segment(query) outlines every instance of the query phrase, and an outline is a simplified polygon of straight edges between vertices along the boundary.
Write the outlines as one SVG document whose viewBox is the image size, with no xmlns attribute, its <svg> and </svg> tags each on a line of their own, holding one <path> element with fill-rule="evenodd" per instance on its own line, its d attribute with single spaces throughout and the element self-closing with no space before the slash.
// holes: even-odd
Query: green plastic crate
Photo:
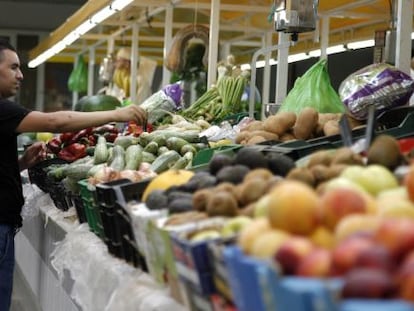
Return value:
<svg viewBox="0 0 414 311">
<path fill-rule="evenodd" d="M 80 195 L 84 206 L 85 214 L 90 230 L 96 234 L 96 235 L 102 239 L 104 239 L 104 233 L 103 226 L 99 210 L 99 207 L 96 201 L 95 188 L 94 186 L 90 185 L 86 179 L 78 181 L 78 183 L 80 186 Z"/>
</svg>

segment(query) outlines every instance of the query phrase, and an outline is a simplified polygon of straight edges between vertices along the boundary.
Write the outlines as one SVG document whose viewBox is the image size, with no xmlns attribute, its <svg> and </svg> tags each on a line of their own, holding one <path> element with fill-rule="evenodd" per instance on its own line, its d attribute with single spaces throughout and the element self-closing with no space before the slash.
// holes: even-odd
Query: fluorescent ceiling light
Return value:
<svg viewBox="0 0 414 311">
<path fill-rule="evenodd" d="M 348 49 L 357 49 L 370 47 L 374 46 L 375 42 L 372 38 L 371 40 L 367 40 L 354 42 L 351 42 L 347 44 Z"/>
<path fill-rule="evenodd" d="M 91 20 L 87 20 L 77 27 L 73 32 L 80 35 L 78 36 L 80 36 L 86 33 L 90 30 L 96 26 L 96 24 L 92 23 Z"/>
<path fill-rule="evenodd" d="M 329 54 L 333 54 L 342 52 L 346 51 L 346 48 L 342 44 L 340 45 L 332 46 L 327 48 L 326 52 L 329 56 Z"/>
<path fill-rule="evenodd" d="M 107 6 L 92 16 L 90 20 L 92 24 L 98 24 L 105 20 L 109 17 L 113 15 L 115 12 L 116 11 L 112 10 L 110 6 Z"/>
<path fill-rule="evenodd" d="M 290 63 L 304 60 L 310 58 L 308 57 L 310 56 L 305 53 L 300 53 L 296 54 L 293 54 L 288 56 L 288 63 Z"/>
<path fill-rule="evenodd" d="M 111 9 L 119 11 L 123 9 L 128 5 L 134 1 L 132 0 L 114 0 L 111 5 L 110 4 Z"/>
<path fill-rule="evenodd" d="M 308 53 L 309 56 L 314 57 L 320 57 L 321 55 L 321 50 L 319 49 L 315 50 L 313 50 Z"/>
</svg>

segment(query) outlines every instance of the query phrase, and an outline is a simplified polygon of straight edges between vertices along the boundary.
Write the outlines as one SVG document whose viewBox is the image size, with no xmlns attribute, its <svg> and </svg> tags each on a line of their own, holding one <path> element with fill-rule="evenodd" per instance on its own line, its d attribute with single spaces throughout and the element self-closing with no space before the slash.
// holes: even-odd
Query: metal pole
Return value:
<svg viewBox="0 0 414 311">
<path fill-rule="evenodd" d="M 413 4 L 413 0 L 398 0 L 398 11 L 397 26 L 396 49 L 396 67 L 410 75 L 411 46 L 412 44 L 411 36 L 412 28 Z"/>
<path fill-rule="evenodd" d="M 218 45 L 220 14 L 220 0 L 212 0 L 211 3 L 210 29 L 209 36 L 209 64 L 208 69 L 207 88 L 209 88 L 216 82 L 217 70 Z"/>
<path fill-rule="evenodd" d="M 270 60 L 272 54 L 270 50 L 269 52 L 265 54 L 265 64 L 263 76 L 263 80 L 262 97 L 262 105 L 269 103 L 270 82 L 271 76 L 271 69 Z M 265 34 L 264 41 L 264 47 L 268 47 L 272 46 L 272 39 L 273 33 L 269 32 Z"/>
<path fill-rule="evenodd" d="M 131 61 L 131 67 L 130 76 L 131 74 L 130 81 L 131 79 L 130 88 L 130 93 L 131 103 L 135 103 L 136 99 L 137 87 L 137 77 L 138 57 L 139 59 L 138 53 L 139 31 L 139 27 L 138 23 L 134 23 L 132 29 L 132 34 Z"/>
<path fill-rule="evenodd" d="M 322 22 L 321 41 L 320 47 L 321 49 L 321 54 L 320 59 L 327 59 L 327 49 L 329 45 L 329 34 L 330 20 L 329 16 L 325 16 L 322 18 Z"/>
<path fill-rule="evenodd" d="M 163 58 L 166 59 L 168 55 L 168 53 L 171 47 L 173 34 L 172 35 L 173 23 L 173 6 L 169 4 L 166 8 L 165 17 L 164 38 L 164 43 Z M 162 85 L 166 85 L 169 84 L 171 77 L 171 72 L 164 66 L 163 65 L 162 81 Z"/>
<path fill-rule="evenodd" d="M 278 42 L 281 47 L 278 52 L 278 57 L 276 82 L 276 86 L 275 103 L 281 105 L 286 96 L 287 92 L 288 67 L 288 63 L 289 47 L 291 46 L 291 42 L 289 39 L 290 34 L 285 33 L 281 32 L 283 33 L 279 33 L 279 40 Z M 264 118 L 264 109 L 262 109 L 262 118 Z"/>
<path fill-rule="evenodd" d="M 88 75 L 88 82 L 87 95 L 89 96 L 93 95 L 94 89 L 94 78 L 95 58 L 95 49 L 94 47 L 89 50 Z"/>
</svg>

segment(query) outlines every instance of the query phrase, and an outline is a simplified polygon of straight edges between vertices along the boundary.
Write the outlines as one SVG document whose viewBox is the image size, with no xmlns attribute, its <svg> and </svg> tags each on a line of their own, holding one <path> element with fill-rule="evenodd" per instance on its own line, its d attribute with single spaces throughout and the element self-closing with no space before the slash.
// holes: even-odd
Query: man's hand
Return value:
<svg viewBox="0 0 414 311">
<path fill-rule="evenodd" d="M 27 148 L 22 156 L 20 157 L 19 162 L 20 171 L 31 167 L 38 163 L 46 158 L 46 147 L 45 143 L 41 142 L 35 142 Z"/>
<path fill-rule="evenodd" d="M 118 122 L 124 122 L 133 121 L 136 123 L 141 125 L 145 123 L 147 119 L 147 112 L 143 109 L 137 105 L 131 104 L 131 105 L 121 108 L 116 109 L 117 116 Z"/>
</svg>

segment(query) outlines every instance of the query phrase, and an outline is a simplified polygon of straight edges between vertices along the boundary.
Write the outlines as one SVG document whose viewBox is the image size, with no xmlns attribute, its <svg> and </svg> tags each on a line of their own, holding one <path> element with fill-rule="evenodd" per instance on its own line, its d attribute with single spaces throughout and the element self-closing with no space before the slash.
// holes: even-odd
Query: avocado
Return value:
<svg viewBox="0 0 414 311">
<path fill-rule="evenodd" d="M 268 168 L 271 170 L 274 175 L 278 175 L 284 177 L 294 168 L 296 167 L 296 165 L 294 161 L 289 156 L 274 152 L 270 152 L 265 155 L 268 162 Z"/>
<path fill-rule="evenodd" d="M 263 153 L 259 150 L 255 148 L 251 147 L 244 147 L 237 151 L 235 158 L 234 159 L 234 164 L 237 164 L 244 165 L 252 169 L 257 168 L 267 168 L 268 166 L 268 162 Z"/>
<path fill-rule="evenodd" d="M 164 190 L 156 189 L 152 191 L 151 191 L 148 196 L 145 202 L 147 208 L 151 210 L 155 210 L 162 209 L 167 207 L 168 199 L 168 198 Z"/>
<path fill-rule="evenodd" d="M 250 168 L 244 165 L 236 164 L 237 165 L 227 166 L 223 167 L 217 174 L 216 177 L 219 183 L 224 182 L 229 182 L 234 184 L 238 184 L 242 182 L 245 176 L 250 170 Z"/>
<path fill-rule="evenodd" d="M 229 155 L 221 153 L 215 153 L 209 163 L 209 171 L 212 175 L 216 175 L 216 174 L 222 167 L 230 165 L 234 162 L 233 161 L 231 157 Z"/>
<path fill-rule="evenodd" d="M 168 204 L 168 210 L 170 214 L 181 213 L 182 213 L 194 210 L 193 209 L 192 200 L 192 198 L 182 197 L 180 198 L 176 198 Z"/>
</svg>

